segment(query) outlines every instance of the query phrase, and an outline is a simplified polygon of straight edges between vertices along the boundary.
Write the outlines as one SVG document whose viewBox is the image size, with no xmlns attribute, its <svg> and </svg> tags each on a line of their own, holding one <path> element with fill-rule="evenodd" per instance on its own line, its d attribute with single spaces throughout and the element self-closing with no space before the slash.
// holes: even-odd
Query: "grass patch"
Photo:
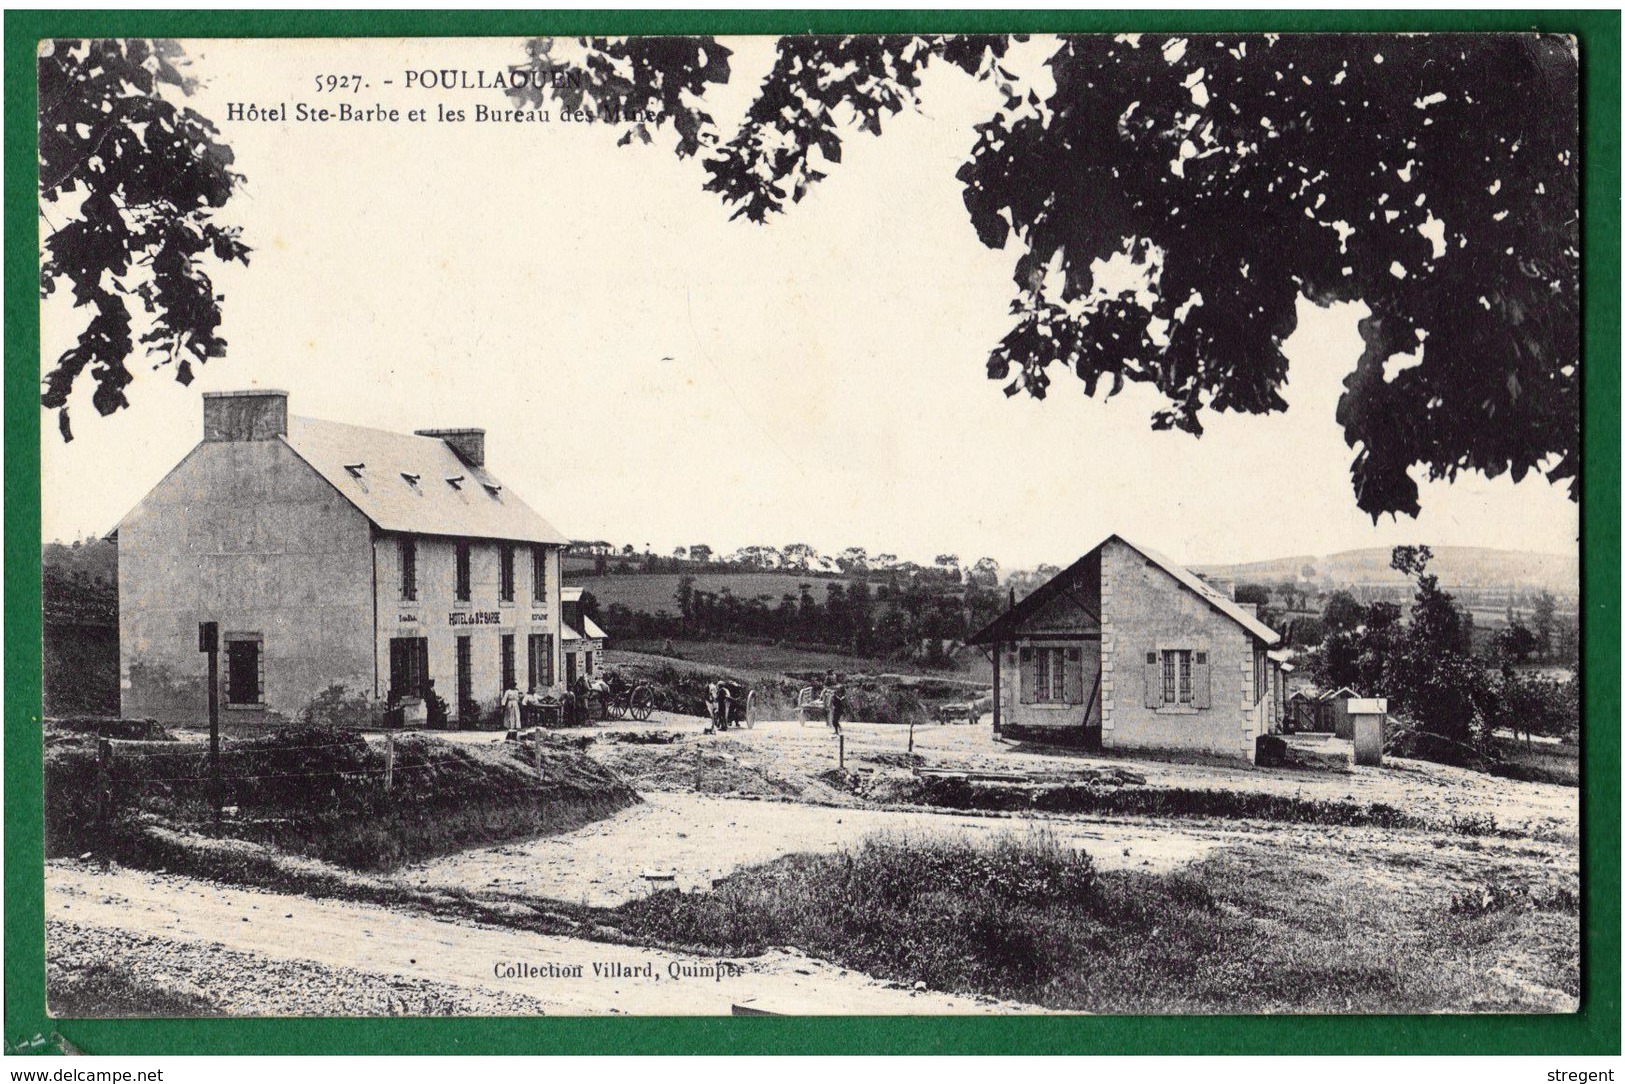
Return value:
<svg viewBox="0 0 1625 1084">
<path fill-rule="evenodd" d="M 1318 824 L 1351 827 L 1412 828 L 1438 827 L 1430 822 L 1385 804 L 1240 790 L 1107 785 L 1098 781 L 1052 784 L 1011 783 L 952 776 L 923 775 L 917 778 L 886 776 L 857 781 L 860 795 L 878 802 L 927 805 L 947 809 L 1235 819 L 1257 819 L 1281 823 Z M 1493 821 L 1486 826 L 1477 822 L 1446 826 L 1465 834 L 1487 834 L 1495 831 Z"/>
<path fill-rule="evenodd" d="M 130 974 L 126 970 L 108 963 L 94 963 L 82 969 L 71 971 L 53 970 L 49 980 L 49 1013 L 57 1018 L 143 1018 L 208 1017 L 225 1015 L 218 1005 L 199 993 L 175 988 Z"/>
<path fill-rule="evenodd" d="M 534 746 L 522 743 L 460 744 L 416 734 L 396 740 L 391 789 L 384 790 L 386 751 L 355 732 L 321 727 L 292 727 L 271 735 L 226 743 L 221 756 L 223 817 L 215 818 L 206 746 L 196 743 L 167 743 L 118 748 L 107 771 L 107 812 L 98 818 L 97 790 L 101 782 L 94 739 L 64 739 L 46 752 L 46 846 L 51 857 L 90 851 L 119 855 L 120 848 L 140 850 L 147 829 L 155 826 L 259 843 L 355 869 L 385 870 L 406 862 L 509 839 L 569 830 L 637 803 L 632 786 L 612 770 L 574 750 L 543 745 L 541 778 L 537 775 Z"/>
<path fill-rule="evenodd" d="M 1448 895 L 1404 893 L 1350 861 L 1249 847 L 1228 849 L 1175 874 L 1096 870 L 1088 858 L 1042 834 L 979 843 L 958 839 L 877 836 L 840 855 L 796 855 L 734 874 L 707 894 L 660 893 L 616 908 L 614 918 L 627 934 L 739 956 L 783 944 L 885 978 L 962 994 L 1000 997 L 1066 1010 L 1115 1013 L 1572 1011 L 1578 978 L 1578 918 L 1559 907 L 1495 907 L 1473 914 L 1451 908 Z M 1510 975 L 1493 968 L 1511 954 L 1522 961 Z"/>
<path fill-rule="evenodd" d="M 1512 739 L 1499 739 L 1494 740 L 1494 748 L 1500 759 L 1491 765 L 1491 773 L 1497 776 L 1523 781 L 1555 784 L 1574 787 L 1579 787 L 1579 746 L 1570 744 L 1538 742 L 1525 743 Z"/>
</svg>

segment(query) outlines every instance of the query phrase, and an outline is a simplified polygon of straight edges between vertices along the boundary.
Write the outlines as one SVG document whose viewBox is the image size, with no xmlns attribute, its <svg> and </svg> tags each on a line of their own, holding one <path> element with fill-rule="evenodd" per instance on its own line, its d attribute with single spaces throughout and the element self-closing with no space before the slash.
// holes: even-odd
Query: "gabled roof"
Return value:
<svg viewBox="0 0 1625 1084">
<path fill-rule="evenodd" d="M 973 644 L 989 644 L 1011 638 L 1011 633 L 1067 586 L 1072 578 L 1091 567 L 1098 568 L 1100 553 L 1113 539 L 1128 547 L 1156 565 L 1267 646 L 1279 642 L 1279 635 L 1228 597 L 1218 592 L 1188 569 L 1150 549 L 1131 542 L 1113 533 L 1077 561 L 1030 594 L 968 641 Z"/>
<path fill-rule="evenodd" d="M 290 417 L 285 443 L 380 529 L 431 535 L 455 536 L 562 545 L 568 540 L 485 468 L 470 466 L 441 438 L 404 434 L 315 419 Z"/>
<path fill-rule="evenodd" d="M 966 641 L 970 645 L 987 645 L 1010 639 L 1029 618 L 1038 613 L 1054 598 L 1063 593 L 1071 582 L 1080 575 L 1091 570 L 1098 577 L 1100 550 L 1105 546 L 1104 541 L 1076 562 L 1047 581 Z"/>
</svg>

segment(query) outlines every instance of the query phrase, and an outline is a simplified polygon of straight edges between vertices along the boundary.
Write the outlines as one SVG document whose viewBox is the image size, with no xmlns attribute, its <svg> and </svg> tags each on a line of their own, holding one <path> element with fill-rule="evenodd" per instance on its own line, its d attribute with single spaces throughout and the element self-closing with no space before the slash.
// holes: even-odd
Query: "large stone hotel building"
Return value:
<svg viewBox="0 0 1625 1084">
<path fill-rule="evenodd" d="M 568 540 L 486 469 L 482 429 L 422 430 L 410 435 L 289 416 L 286 392 L 257 390 L 204 395 L 203 440 L 122 520 L 114 532 L 119 550 L 120 660 L 123 715 L 194 724 L 206 715 L 206 666 L 197 641 L 200 622 L 219 622 L 222 714 L 243 722 L 289 719 L 333 683 L 415 711 L 431 680 L 454 717 L 469 722 L 476 710 L 490 710 L 505 688 L 545 690 L 566 677 L 559 558 Z"/>
</svg>

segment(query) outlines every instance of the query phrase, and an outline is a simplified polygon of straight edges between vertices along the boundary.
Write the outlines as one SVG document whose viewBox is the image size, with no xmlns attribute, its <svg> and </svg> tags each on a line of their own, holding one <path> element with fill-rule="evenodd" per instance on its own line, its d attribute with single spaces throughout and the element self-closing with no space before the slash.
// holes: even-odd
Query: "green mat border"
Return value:
<svg viewBox="0 0 1625 1084">
<path fill-rule="evenodd" d="M 1599 1054 L 1620 1052 L 1620 543 L 1620 13 L 1616 11 L 1288 12 L 1159 11 L 1066 12 L 561 11 L 557 12 L 136 11 L 6 12 L 5 17 L 5 775 L 5 1041 L 7 1050 L 54 1050 L 56 1035 L 89 1053 L 1082 1053 Z M 1533 29 L 1576 35 L 1582 61 L 1585 391 L 1582 593 L 1587 731 L 1583 762 L 1582 824 L 1585 928 L 1582 1008 L 1578 1014 L 1544 1017 L 1504 1016 L 911 1018 L 647 1018 L 52 1021 L 43 1012 L 41 744 L 39 734 L 41 655 L 37 245 L 34 42 L 45 37 L 169 37 L 511 36 L 650 33 L 1237 31 L 1508 31 Z"/>
</svg>

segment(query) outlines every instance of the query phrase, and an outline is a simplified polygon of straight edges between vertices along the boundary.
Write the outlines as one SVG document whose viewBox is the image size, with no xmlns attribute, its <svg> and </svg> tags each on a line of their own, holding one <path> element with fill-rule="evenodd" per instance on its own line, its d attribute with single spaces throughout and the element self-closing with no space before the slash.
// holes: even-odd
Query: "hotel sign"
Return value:
<svg viewBox="0 0 1625 1084">
<path fill-rule="evenodd" d="M 498 611 L 454 611 L 448 614 L 448 624 L 452 626 L 491 625 L 500 625 L 502 621 L 502 613 Z"/>
</svg>

